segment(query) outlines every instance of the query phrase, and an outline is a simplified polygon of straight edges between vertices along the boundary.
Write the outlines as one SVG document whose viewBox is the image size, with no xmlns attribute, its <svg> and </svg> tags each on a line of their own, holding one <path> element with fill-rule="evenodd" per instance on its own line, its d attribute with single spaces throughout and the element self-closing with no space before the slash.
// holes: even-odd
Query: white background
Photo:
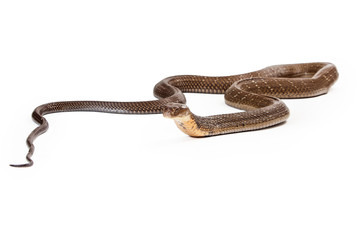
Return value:
<svg viewBox="0 0 360 240">
<path fill-rule="evenodd" d="M 0 239 L 20 239 L 223 239 L 360 239 L 360 201 L 359 106 L 359 10 L 354 1 L 317 1 L 313 0 L 291 1 L 83 1 L 32 1 L 2 0 L 0 4 L 1 151 L 0 156 Z M 188 137 L 178 130 L 172 121 L 157 115 L 124 115 L 93 113 L 67 113 L 47 115 L 51 129 L 35 141 L 34 167 L 25 169 L 10 168 L 8 163 L 24 163 L 27 150 L 24 139 L 37 126 L 30 118 L 33 109 L 43 103 L 62 100 L 103 100 L 124 101 L 153 99 L 152 90 L 155 83 L 168 76 L 181 74 L 216 75 L 232 75 L 257 70 L 270 65 L 315 61 L 331 61 L 338 67 L 340 78 L 327 95 L 315 98 L 285 101 L 292 113 L 286 124 L 265 130 L 199 139 Z M 222 95 L 186 94 L 190 109 L 199 116 L 238 111 L 225 105 Z"/>
</svg>

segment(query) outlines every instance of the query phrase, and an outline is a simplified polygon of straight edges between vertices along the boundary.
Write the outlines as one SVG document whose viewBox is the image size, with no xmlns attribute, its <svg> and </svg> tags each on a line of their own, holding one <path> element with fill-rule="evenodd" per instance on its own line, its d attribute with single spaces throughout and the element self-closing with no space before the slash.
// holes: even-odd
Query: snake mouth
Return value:
<svg viewBox="0 0 360 240">
<path fill-rule="evenodd" d="M 163 116 L 166 118 L 174 119 L 175 118 L 183 117 L 189 114 L 190 112 L 189 108 L 184 104 L 178 103 L 169 103 L 165 105 L 163 112 Z"/>
</svg>

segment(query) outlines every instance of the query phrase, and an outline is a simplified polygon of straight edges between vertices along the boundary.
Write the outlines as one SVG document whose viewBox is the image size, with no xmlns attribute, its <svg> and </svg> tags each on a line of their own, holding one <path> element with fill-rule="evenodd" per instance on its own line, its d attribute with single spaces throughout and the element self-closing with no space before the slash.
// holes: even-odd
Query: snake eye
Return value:
<svg viewBox="0 0 360 240">
<path fill-rule="evenodd" d="M 181 111 L 181 110 L 182 109 L 177 107 L 173 109 L 173 114 L 174 116 L 178 116 Z"/>
</svg>

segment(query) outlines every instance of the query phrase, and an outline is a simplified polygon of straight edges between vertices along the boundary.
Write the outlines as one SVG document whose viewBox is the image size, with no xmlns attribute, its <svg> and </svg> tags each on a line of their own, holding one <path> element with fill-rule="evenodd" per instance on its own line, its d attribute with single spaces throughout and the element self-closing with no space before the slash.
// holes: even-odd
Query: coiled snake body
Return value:
<svg viewBox="0 0 360 240">
<path fill-rule="evenodd" d="M 300 64 L 274 65 L 257 71 L 244 74 L 219 77 L 212 77 L 189 75 L 184 75 L 169 77 L 159 82 L 154 89 L 154 94 L 159 100 L 135 102 L 75 101 L 55 102 L 42 105 L 36 108 L 32 115 L 34 120 L 40 124 L 36 129 L 32 131 L 27 140 L 29 151 L 26 157 L 29 163 L 17 165 L 10 165 L 17 167 L 27 167 L 33 164 L 31 157 L 34 151 L 33 140 L 48 129 L 48 123 L 43 116 L 50 113 L 76 111 L 87 111 L 132 114 L 147 114 L 162 113 L 165 117 L 173 119 L 178 127 L 185 133 L 194 137 L 201 137 L 266 128 L 284 122 L 289 116 L 289 110 L 279 98 L 299 98 L 316 96 L 327 93 L 329 89 L 338 78 L 337 68 L 332 63 L 304 63 Z M 244 110 L 244 112 L 203 117 L 193 114 L 185 104 L 186 100 L 183 93 L 187 92 L 208 93 L 225 94 L 225 100 L 228 105 Z"/>
</svg>

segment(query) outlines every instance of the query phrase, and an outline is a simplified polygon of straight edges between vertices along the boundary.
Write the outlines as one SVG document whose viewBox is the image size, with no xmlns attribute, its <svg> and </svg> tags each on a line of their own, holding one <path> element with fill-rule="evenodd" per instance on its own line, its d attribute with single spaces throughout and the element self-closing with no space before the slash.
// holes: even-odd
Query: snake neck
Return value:
<svg viewBox="0 0 360 240">
<path fill-rule="evenodd" d="M 201 137 L 206 136 L 209 134 L 207 132 L 202 130 L 197 123 L 195 115 L 191 113 L 181 117 L 175 118 L 173 119 L 177 127 L 183 132 L 188 135 L 192 137 Z"/>
<path fill-rule="evenodd" d="M 184 114 L 179 114 L 179 116 L 169 116 L 169 114 L 164 114 L 165 117 L 172 119 L 180 130 L 191 137 L 200 137 L 211 136 L 230 133 L 254 130 L 273 126 L 283 122 L 289 117 L 289 111 L 285 104 L 281 100 L 276 100 L 274 103 L 266 107 L 249 110 L 245 112 L 241 112 L 230 114 L 223 114 L 204 117 L 195 115 L 188 108 Z"/>
</svg>

